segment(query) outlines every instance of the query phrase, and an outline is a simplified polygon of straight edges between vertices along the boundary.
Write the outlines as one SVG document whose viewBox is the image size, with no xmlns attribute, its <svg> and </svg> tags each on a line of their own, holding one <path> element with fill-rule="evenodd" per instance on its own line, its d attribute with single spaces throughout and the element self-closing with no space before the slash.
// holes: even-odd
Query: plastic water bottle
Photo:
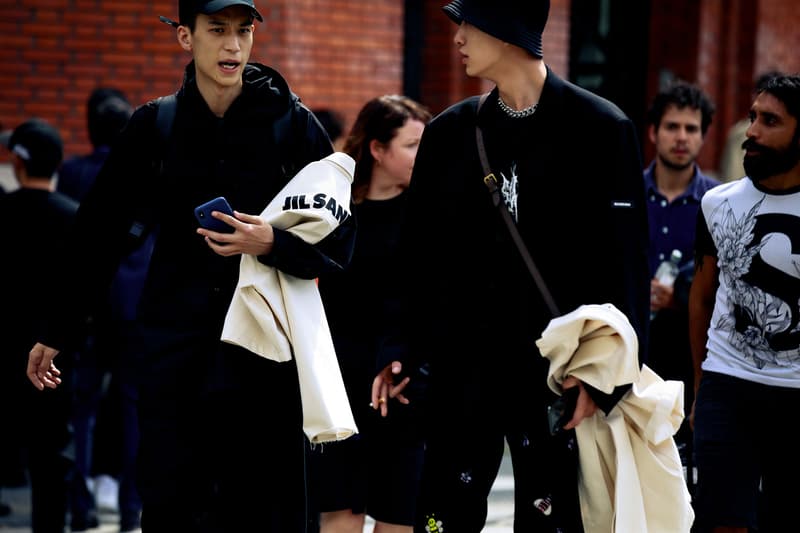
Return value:
<svg viewBox="0 0 800 533">
<path fill-rule="evenodd" d="M 671 253 L 669 259 L 662 262 L 658 267 L 655 274 L 655 278 L 663 285 L 672 286 L 674 283 L 679 273 L 679 265 L 682 258 L 681 250 L 675 249 Z"/>
<path fill-rule="evenodd" d="M 682 252 L 677 249 L 673 249 L 668 259 L 659 264 L 654 276 L 661 284 L 668 286 L 673 286 L 676 279 L 679 273 L 679 265 L 682 258 Z M 651 312 L 650 317 L 652 320 L 656 314 L 655 312 Z"/>
</svg>

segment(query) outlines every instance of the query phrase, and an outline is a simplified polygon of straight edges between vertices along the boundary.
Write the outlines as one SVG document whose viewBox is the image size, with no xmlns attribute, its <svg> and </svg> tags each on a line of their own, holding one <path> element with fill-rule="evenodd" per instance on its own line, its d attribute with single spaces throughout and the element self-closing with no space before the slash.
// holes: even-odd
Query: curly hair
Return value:
<svg viewBox="0 0 800 533">
<path fill-rule="evenodd" d="M 773 72 L 768 75 L 760 77 L 756 84 L 756 94 L 760 94 L 764 92 L 770 94 L 779 100 L 785 105 L 787 112 L 800 122 L 800 75 L 797 74 L 791 75 L 778 72 Z"/>
<path fill-rule="evenodd" d="M 701 132 L 704 136 L 711 124 L 715 110 L 715 106 L 707 95 L 697 85 L 682 81 L 676 81 L 659 92 L 654 99 L 650 108 L 647 113 L 648 123 L 654 126 L 657 131 L 667 107 L 673 105 L 680 109 L 689 108 L 701 111 Z"/>
</svg>

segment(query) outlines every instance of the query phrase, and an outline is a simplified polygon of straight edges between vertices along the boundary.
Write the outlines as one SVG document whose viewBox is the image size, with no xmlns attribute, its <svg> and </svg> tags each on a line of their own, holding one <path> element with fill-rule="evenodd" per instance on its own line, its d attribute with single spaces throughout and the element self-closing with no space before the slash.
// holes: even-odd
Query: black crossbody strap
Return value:
<svg viewBox="0 0 800 533">
<path fill-rule="evenodd" d="M 561 314 L 540 272 L 528 250 L 519 232 L 517 227 L 501 197 L 500 191 L 497 185 L 497 179 L 491 170 L 486 152 L 482 131 L 477 122 L 477 114 L 488 96 L 488 93 L 482 95 L 479 101 L 476 113 L 476 139 L 479 157 L 485 174 L 483 180 L 491 194 L 493 203 L 500 213 L 501 217 L 506 225 L 517 248 L 536 284 L 545 302 L 553 317 L 557 317 Z"/>
</svg>

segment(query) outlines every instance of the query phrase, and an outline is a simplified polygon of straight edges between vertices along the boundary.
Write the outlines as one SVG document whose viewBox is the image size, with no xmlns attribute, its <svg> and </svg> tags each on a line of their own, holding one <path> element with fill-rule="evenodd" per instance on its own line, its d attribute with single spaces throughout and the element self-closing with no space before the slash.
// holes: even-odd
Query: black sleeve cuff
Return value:
<svg viewBox="0 0 800 533">
<path fill-rule="evenodd" d="M 600 409 L 607 415 L 609 414 L 622 397 L 633 385 L 629 384 L 616 387 L 611 394 L 606 394 L 590 385 L 583 383 L 583 385 L 587 392 Z"/>
</svg>

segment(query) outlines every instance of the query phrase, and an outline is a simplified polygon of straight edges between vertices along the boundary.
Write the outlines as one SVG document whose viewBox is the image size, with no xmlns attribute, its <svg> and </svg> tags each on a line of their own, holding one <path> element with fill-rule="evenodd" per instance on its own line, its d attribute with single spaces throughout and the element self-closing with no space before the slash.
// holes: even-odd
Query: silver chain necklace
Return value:
<svg viewBox="0 0 800 533">
<path fill-rule="evenodd" d="M 516 110 L 507 105 L 498 94 L 498 104 L 500 108 L 504 113 L 513 118 L 524 118 L 530 116 L 534 114 L 538 107 L 538 103 L 535 103 L 530 106 L 525 108 L 521 110 Z"/>
</svg>

